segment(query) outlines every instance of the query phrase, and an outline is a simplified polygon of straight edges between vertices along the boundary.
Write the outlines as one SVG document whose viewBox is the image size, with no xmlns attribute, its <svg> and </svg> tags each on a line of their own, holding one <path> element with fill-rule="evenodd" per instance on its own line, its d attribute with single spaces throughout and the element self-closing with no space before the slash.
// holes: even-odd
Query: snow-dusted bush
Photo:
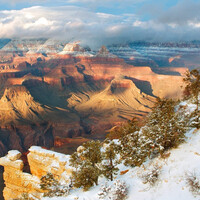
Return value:
<svg viewBox="0 0 200 200">
<path fill-rule="evenodd" d="M 200 174 L 195 172 L 190 172 L 186 173 L 186 180 L 187 184 L 189 187 L 191 192 L 195 195 L 200 195 Z"/>
<path fill-rule="evenodd" d="M 196 111 L 198 110 L 195 110 L 190 114 L 189 119 L 190 117 L 189 125 L 190 127 L 199 128 L 200 128 L 200 110 Z"/>
<path fill-rule="evenodd" d="M 98 179 L 102 172 L 100 168 L 101 163 L 102 159 L 101 147 L 101 142 L 99 141 L 93 141 L 93 140 L 83 144 L 81 150 L 72 154 L 70 160 L 70 165 L 77 169 L 72 172 L 73 186 L 78 188 L 82 187 L 85 191 L 87 190 L 95 184 L 98 185 Z"/>
<path fill-rule="evenodd" d="M 109 195 L 111 191 L 111 187 L 107 185 L 109 184 L 106 182 L 105 184 L 101 186 L 100 191 L 98 193 L 98 198 L 104 200 L 109 200 L 110 199 Z"/>
<path fill-rule="evenodd" d="M 40 188 L 47 192 L 44 193 L 45 198 L 46 197 L 52 197 L 67 196 L 69 193 L 70 187 L 66 185 L 62 185 L 56 180 L 54 178 L 53 174 L 49 173 L 46 174 L 48 175 L 43 176 L 41 179 Z"/>
<path fill-rule="evenodd" d="M 157 165 L 153 165 L 150 169 L 141 176 L 142 179 L 144 184 L 150 184 L 148 185 L 153 186 L 158 182 L 160 174 L 161 174 L 161 166 Z"/>
<path fill-rule="evenodd" d="M 184 90 L 184 96 L 186 99 L 189 98 L 193 99 L 196 106 L 195 115 L 196 115 L 193 119 L 193 124 L 192 124 L 194 127 L 199 129 L 200 127 L 200 121 L 199 123 L 200 118 L 199 104 L 200 85 L 200 73 L 199 69 L 194 69 L 190 71 L 187 71 L 184 78 L 185 79 L 183 79 L 186 84 L 186 86 Z"/>
<path fill-rule="evenodd" d="M 119 165 L 119 160 L 117 159 L 118 145 L 113 141 L 107 141 L 107 143 L 104 143 L 104 146 L 106 147 L 103 147 L 102 156 L 103 159 L 101 164 L 102 172 L 102 173 L 106 178 L 111 180 L 112 182 L 115 174 L 116 176 L 117 171 L 119 170 L 117 166 L 118 163 Z"/>
<path fill-rule="evenodd" d="M 124 181 L 116 180 L 113 184 L 113 185 L 108 186 L 108 184 L 102 185 L 100 190 L 98 194 L 98 198 L 102 200 L 125 200 L 128 196 L 128 187 Z"/>
<path fill-rule="evenodd" d="M 143 141 L 139 131 L 135 131 L 135 132 L 127 134 L 122 138 L 120 140 L 121 145 L 120 146 L 120 154 L 123 161 L 126 166 L 132 166 L 130 167 L 140 166 L 146 159 L 148 155 L 149 151 L 144 145 L 145 142 Z"/>
<path fill-rule="evenodd" d="M 113 132 L 109 133 L 107 137 L 111 139 L 113 138 L 117 138 L 119 142 L 117 149 L 117 151 L 120 155 L 121 157 L 121 161 L 127 166 L 135 167 L 136 166 L 140 166 L 145 160 L 147 156 L 147 152 L 143 145 L 143 141 L 141 139 L 139 131 L 140 129 L 138 120 L 135 118 L 134 118 L 130 121 L 129 121 L 116 129 L 113 130 Z"/>
<path fill-rule="evenodd" d="M 84 191 L 86 191 L 93 186 L 98 184 L 98 178 L 100 173 L 98 168 L 90 166 L 91 165 L 87 164 L 80 167 L 79 170 L 75 171 L 72 172 L 73 182 L 73 186 L 77 188 L 81 188 L 82 187 Z"/>
<path fill-rule="evenodd" d="M 146 117 L 146 123 L 143 127 L 139 129 L 138 123 L 135 119 L 129 123 L 122 126 L 120 130 L 122 133 L 120 139 L 119 137 L 120 145 L 119 152 L 121 156 L 123 163 L 127 166 L 135 167 L 136 166 L 140 166 L 148 157 L 152 157 L 156 156 L 160 153 L 161 155 L 167 150 L 171 148 L 176 147 L 181 143 L 184 142 L 185 137 L 185 133 L 187 129 L 188 125 L 188 119 L 181 109 L 181 108 L 177 111 L 176 107 L 178 103 L 170 99 L 160 99 L 158 98 L 154 108 L 153 108 L 151 113 Z"/>
<path fill-rule="evenodd" d="M 146 125 L 142 128 L 143 142 L 144 140 L 145 149 L 148 150 L 150 155 L 154 155 L 158 153 L 162 154 L 165 151 L 171 148 L 176 147 L 181 143 L 183 142 L 185 137 L 185 133 L 187 129 L 187 120 L 179 113 L 181 112 L 176 112 L 175 107 L 177 103 L 174 101 L 170 99 L 157 99 L 155 106 L 150 114 L 148 115 Z"/>
</svg>

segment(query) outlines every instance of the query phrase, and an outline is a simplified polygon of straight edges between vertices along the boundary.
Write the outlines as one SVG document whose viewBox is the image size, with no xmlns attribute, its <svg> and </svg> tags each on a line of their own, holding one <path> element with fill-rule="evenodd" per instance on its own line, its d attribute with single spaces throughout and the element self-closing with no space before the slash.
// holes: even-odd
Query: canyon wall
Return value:
<svg viewBox="0 0 200 200">
<path fill-rule="evenodd" d="M 0 156 L 4 156 L 10 149 L 15 149 L 26 153 L 30 146 L 42 146 L 48 148 L 53 148 L 58 140 L 65 141 L 73 139 L 104 139 L 111 128 L 135 117 L 140 119 L 147 115 L 150 111 L 157 97 L 163 98 L 181 98 L 183 88 L 182 75 L 186 69 L 173 68 L 174 75 L 160 74 L 155 73 L 149 66 L 135 66 L 128 64 L 122 59 L 112 54 L 103 46 L 96 55 L 89 52 L 85 52 L 82 48 L 77 46 L 77 43 L 66 45 L 62 52 L 46 53 L 23 52 L 19 53 L 15 52 L 12 53 L 0 51 Z M 67 149 L 69 145 L 64 143 L 63 149 Z"/>
<path fill-rule="evenodd" d="M 10 150 L 5 157 L 0 157 L 0 165 L 4 166 L 4 172 L 3 177 L 5 182 L 5 186 L 3 194 L 5 200 L 12 200 L 20 197 L 23 193 L 27 193 L 32 195 L 35 199 L 40 199 L 44 191 L 40 189 L 40 178 L 45 175 L 49 172 L 53 174 L 55 178 L 63 183 L 69 183 L 69 177 L 71 173 L 71 169 L 68 164 L 69 164 L 69 155 L 60 154 L 49 150 L 43 149 L 40 147 L 33 146 L 28 150 L 30 151 L 28 155 L 28 161 L 30 168 L 31 173 L 23 172 L 24 164 L 22 160 L 22 155 L 19 151 L 15 150 Z"/>
</svg>

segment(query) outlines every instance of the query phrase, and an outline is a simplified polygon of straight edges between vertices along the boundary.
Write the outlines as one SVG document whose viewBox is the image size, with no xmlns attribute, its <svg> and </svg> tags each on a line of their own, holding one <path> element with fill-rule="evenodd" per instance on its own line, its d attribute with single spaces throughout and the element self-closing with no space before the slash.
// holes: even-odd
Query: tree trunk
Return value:
<svg viewBox="0 0 200 200">
<path fill-rule="evenodd" d="M 110 158 L 110 164 L 111 168 L 112 170 L 113 169 L 113 165 L 112 158 Z M 111 170 L 110 178 L 112 182 L 113 180 L 113 171 Z"/>
</svg>

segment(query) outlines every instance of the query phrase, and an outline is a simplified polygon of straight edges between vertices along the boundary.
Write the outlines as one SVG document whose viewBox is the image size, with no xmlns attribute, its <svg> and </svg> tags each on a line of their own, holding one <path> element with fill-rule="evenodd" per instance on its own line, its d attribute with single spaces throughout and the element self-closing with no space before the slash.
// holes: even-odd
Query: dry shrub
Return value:
<svg viewBox="0 0 200 200">
<path fill-rule="evenodd" d="M 200 174 L 195 172 L 194 170 L 194 172 L 190 172 L 186 173 L 186 182 L 189 187 L 191 192 L 195 195 L 200 195 Z"/>
<path fill-rule="evenodd" d="M 153 165 L 153 167 L 147 171 L 147 172 L 143 174 L 141 178 L 142 178 L 144 184 L 150 184 L 148 185 L 153 186 L 158 182 L 160 174 L 161 174 L 161 166 L 160 166 L 156 164 L 157 165 Z"/>
</svg>

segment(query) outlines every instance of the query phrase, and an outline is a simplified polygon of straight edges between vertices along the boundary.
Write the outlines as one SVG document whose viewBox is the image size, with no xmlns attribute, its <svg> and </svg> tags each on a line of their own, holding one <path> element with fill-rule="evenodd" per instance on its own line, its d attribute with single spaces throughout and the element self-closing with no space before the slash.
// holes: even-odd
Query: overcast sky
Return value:
<svg viewBox="0 0 200 200">
<path fill-rule="evenodd" d="M 68 40 L 80 40 L 86 43 L 91 43 L 94 45 L 99 45 L 120 42 L 118 43 L 134 40 L 163 41 L 179 41 L 200 40 L 200 0 L 0 0 L 0 38 L 36 38 L 47 37 Z"/>
</svg>

